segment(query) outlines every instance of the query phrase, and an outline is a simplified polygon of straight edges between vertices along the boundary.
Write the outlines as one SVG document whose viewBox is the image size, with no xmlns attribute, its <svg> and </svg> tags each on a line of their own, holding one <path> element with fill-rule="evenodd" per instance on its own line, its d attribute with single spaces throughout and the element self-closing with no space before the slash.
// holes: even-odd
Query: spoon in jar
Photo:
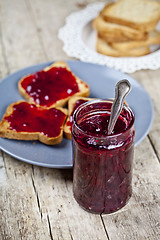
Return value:
<svg viewBox="0 0 160 240">
<path fill-rule="evenodd" d="M 121 112 L 123 105 L 124 100 L 127 95 L 128 95 L 131 90 L 131 85 L 129 81 L 125 79 L 120 81 L 116 84 L 115 91 L 115 98 L 112 105 L 111 109 L 111 113 L 108 126 L 108 135 L 112 135 L 111 134 L 115 126 L 117 120 Z"/>
</svg>

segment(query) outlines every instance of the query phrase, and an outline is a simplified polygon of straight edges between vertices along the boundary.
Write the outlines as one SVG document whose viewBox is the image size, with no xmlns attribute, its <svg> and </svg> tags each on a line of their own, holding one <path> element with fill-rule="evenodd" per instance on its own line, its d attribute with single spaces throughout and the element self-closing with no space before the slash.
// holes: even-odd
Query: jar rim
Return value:
<svg viewBox="0 0 160 240">
<path fill-rule="evenodd" d="M 129 106 L 124 103 L 123 106 L 123 108 L 129 112 L 131 116 L 131 121 L 129 125 L 126 130 L 123 131 L 119 133 L 115 133 L 110 135 L 96 136 L 95 135 L 90 133 L 91 134 L 86 133 L 85 131 L 80 128 L 76 120 L 76 118 L 78 114 L 85 106 L 95 104 L 93 103 L 105 102 L 109 102 L 113 103 L 113 99 L 95 99 L 83 103 L 75 109 L 74 113 L 73 114 L 73 119 L 72 130 L 74 124 L 78 130 L 79 131 L 85 135 L 89 137 L 93 137 L 97 139 L 100 139 L 113 138 L 121 136 L 122 134 L 126 134 L 133 126 L 134 125 L 135 117 L 133 112 Z"/>
</svg>

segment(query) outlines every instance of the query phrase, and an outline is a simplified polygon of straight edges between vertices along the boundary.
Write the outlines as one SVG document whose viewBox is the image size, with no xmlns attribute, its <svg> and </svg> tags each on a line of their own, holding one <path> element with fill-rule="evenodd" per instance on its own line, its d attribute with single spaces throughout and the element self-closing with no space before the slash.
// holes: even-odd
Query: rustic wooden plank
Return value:
<svg viewBox="0 0 160 240">
<path fill-rule="evenodd" d="M 53 0 L 55 1 L 49 0 L 45 1 L 41 0 L 29 0 L 31 1 L 26 1 L 27 3 L 28 8 L 31 10 L 35 25 L 39 31 L 39 37 L 40 37 L 44 47 L 47 57 L 48 61 L 58 60 L 62 60 L 69 59 L 69 58 L 64 52 L 62 48 L 63 48 L 63 43 L 57 38 L 59 28 L 61 28 L 65 23 L 65 21 L 66 17 L 74 11 L 76 11 L 80 10 L 85 7 L 88 3 L 96 2 L 96 0 L 83 1 L 79 1 L 67 0 L 67 4 L 66 2 L 65 4 L 63 0 Z"/>
<path fill-rule="evenodd" d="M 1 182 L 0 189 L 1 193 L 0 198 L 0 230 L 2 239 L 51 239 L 50 235 L 50 231 L 48 223 L 44 218 L 43 222 L 39 211 L 38 200 L 33 181 L 32 174 L 32 165 L 24 164 L 4 154 L 0 157 L 1 164 L 0 171 L 0 178 Z M 3 78 L 6 72 L 11 72 L 22 67 L 44 61 L 43 52 L 42 53 L 38 38 L 32 26 L 25 3 L 17 0 L 18 1 L 3 1 L 3 8 L 1 3 L 1 10 L 0 19 L 1 23 L 0 48 L 1 73 L 2 73 Z"/>
<path fill-rule="evenodd" d="M 133 195 L 128 204 L 121 210 L 111 215 L 103 215 L 104 221 L 107 227 L 107 231 L 110 239 L 121 239 L 146 240 L 144 239 L 153 240 L 151 239 L 160 240 L 160 223 L 159 219 L 160 213 L 160 165 L 148 139 L 146 137 L 142 144 L 138 146 L 135 150 L 134 164 L 133 181 Z"/>
<path fill-rule="evenodd" d="M 103 224 L 99 215 L 95 217 L 82 210 L 74 200 L 72 194 L 72 184 L 71 181 L 68 187 L 64 179 L 65 171 L 56 170 L 34 167 L 16 160 L 4 153 L 4 167 L 7 177 L 7 185 L 4 190 L 2 188 L 2 199 L 0 199 L 0 208 L 3 215 L 0 223 L 4 239 L 76 239 L 78 234 L 80 239 L 107 239 Z M 41 40 L 31 12 L 31 8 L 25 3 L 23 1 L 15 0 L 12 5 L 8 0 L 3 5 L 3 13 L 1 17 L 2 25 L 2 36 L 8 67 L 11 72 L 22 67 L 46 60 L 46 55 L 44 52 L 43 45 Z M 12 27 L 16 25 L 17 30 L 14 32 Z M 14 20 L 11 28 L 11 18 L 15 19 Z M 21 22 L 25 22 L 25 23 L 22 29 Z M 55 44 L 54 49 L 56 50 L 57 46 Z M 7 204 L 4 202 L 7 197 Z M 53 36 L 52 39 L 53 41 L 56 36 Z M 68 176 L 72 176 L 71 171 Z M 19 45 L 16 44 L 19 39 Z M 14 38 L 10 39 L 13 34 Z M 29 39 L 25 37 L 30 36 Z"/>
<path fill-rule="evenodd" d="M 101 219 L 98 215 L 94 218 L 87 213 L 78 208 L 76 203 L 72 204 L 73 200 L 72 189 L 72 182 L 68 188 L 70 187 L 70 192 L 69 196 L 65 186 L 65 182 L 61 180 L 61 175 L 61 171 L 55 170 L 56 178 L 54 179 L 56 182 L 55 186 L 57 187 L 59 194 L 54 196 L 55 192 L 49 191 L 49 195 L 53 194 L 54 204 L 53 203 L 45 205 L 45 201 L 43 201 L 44 207 L 42 208 L 48 208 L 48 212 L 56 213 L 54 217 L 51 215 L 47 215 L 49 221 L 50 219 L 51 232 L 55 238 L 65 239 L 71 235 L 75 240 L 78 232 L 79 239 L 96 239 L 101 239 L 106 238 L 105 233 Z M 45 50 L 47 56 L 52 56 L 47 58 L 47 59 L 53 60 L 53 56 L 59 57 L 60 59 L 64 58 L 64 53 L 59 45 L 60 41 L 57 41 L 57 34 L 59 27 L 59 20 L 57 23 L 57 16 L 61 15 L 62 22 L 69 13 L 67 12 L 72 10 L 69 8 L 62 8 L 58 8 L 64 2 L 60 3 L 59 1 L 36 1 L 30 1 L 31 4 L 27 3 L 28 10 L 30 11 L 35 28 L 38 29 L 39 39 L 41 39 L 42 44 Z M 39 198 L 45 199 L 49 199 L 48 194 L 48 190 L 46 191 L 47 188 L 39 184 L 39 173 L 35 179 L 35 182 L 38 178 L 38 181 L 36 187 L 41 194 L 39 194 Z M 56 26 L 53 27 L 52 22 L 56 21 Z M 64 199 L 64 193 L 69 197 Z M 60 173 L 60 177 L 58 181 L 56 180 L 59 176 Z M 77 220 L 77 210 L 79 218 Z M 93 226 L 96 226 L 93 232 Z M 59 206 L 58 202 L 62 202 Z M 49 184 L 49 179 L 46 183 Z M 61 185 L 58 183 L 62 181 Z M 41 187 L 43 187 L 43 191 L 42 192 Z M 47 196 L 43 197 L 45 193 Z M 63 205 L 63 210 L 59 210 L 62 208 Z M 43 8 L 46 11 L 42 11 Z M 53 54 L 51 53 L 53 48 Z M 36 168 L 39 172 L 39 168 Z M 69 206 L 71 207 L 69 212 Z M 84 221 L 80 221 L 81 218 Z M 57 216 L 57 211 L 59 212 Z M 57 8 L 59 11 L 56 11 Z M 52 10 L 55 9 L 55 11 Z M 81 224 L 78 223 L 81 222 Z"/>
<path fill-rule="evenodd" d="M 157 77 L 160 73 L 160 70 L 154 71 L 149 70 L 145 71 L 140 71 L 131 75 L 138 80 L 150 95 L 154 106 L 155 116 L 153 124 L 151 130 L 149 134 L 149 139 L 145 138 L 141 144 L 136 148 L 135 153 L 135 158 L 133 184 L 133 196 L 125 208 L 118 212 L 110 216 L 103 216 L 104 221 L 107 226 L 113 226 L 111 227 L 107 227 L 109 238 L 114 239 L 160 239 L 160 222 L 159 218 L 160 214 L 160 202 L 159 198 L 160 194 L 160 165 L 157 159 L 157 156 L 160 160 L 160 152 L 159 148 L 160 136 L 160 129 L 159 125 L 160 113 L 160 109 L 157 103 L 160 99 L 159 92 L 159 81 Z"/>
<path fill-rule="evenodd" d="M 31 166 L 14 159 L 5 154 L 4 155 L 4 162 L 2 161 L 0 169 L 2 171 L 3 169 L 3 175 L 0 173 L 4 185 L 4 176 L 5 178 L 5 189 L 1 188 L 0 204 L 1 214 L 0 230 L 3 234 L 4 239 L 76 239 L 77 235 L 80 237 L 77 239 L 106 239 L 104 228 L 99 215 L 93 215 L 86 212 L 80 208 L 73 198 L 72 189 L 72 170 L 59 170 L 36 167 L 31 168 Z"/>
<path fill-rule="evenodd" d="M 0 155 L 0 174 L 1 178 L 0 179 L 2 184 L 0 186 L 1 195 L 0 196 L 0 216 L 1 214 L 0 223 L 0 230 L 2 239 L 45 239 L 50 239 L 48 224 L 45 219 L 41 219 L 41 215 L 38 208 L 37 203 L 37 197 L 34 188 L 32 178 L 32 167 L 19 161 L 12 158 L 5 154 L 3 154 L 3 161 Z"/>
<path fill-rule="evenodd" d="M 119 239 L 159 239 L 159 198 L 159 167 L 156 156 L 147 138 L 146 138 L 140 146 L 136 149 L 134 171 L 134 178 L 133 182 L 134 190 L 133 196 L 128 205 L 119 212 L 111 215 L 105 215 L 102 219 L 97 215 L 90 214 L 81 209 L 75 201 L 72 194 L 72 173 L 68 170 L 59 170 L 34 167 L 16 160 L 4 154 L 4 160 L 0 157 L 0 189 L 1 193 L 0 200 L 0 225 L 3 239 L 108 239 L 103 226 L 103 222 L 108 233 L 110 240 Z M 39 0 L 30 1 L 10 0 L 0 1 L 1 9 L 0 19 L 2 26 L 0 45 L 0 57 L 2 54 L 2 62 L 3 76 L 7 71 L 7 67 L 11 72 L 20 68 L 43 61 L 53 60 L 68 59 L 62 49 L 62 42 L 58 40 L 57 36 L 58 28 L 63 26 L 65 17 L 74 10 L 78 10 L 80 5 L 72 0 L 68 1 L 64 8 L 64 1 Z M 152 76 L 152 72 L 144 71 L 135 74 L 135 77 L 147 88 L 148 92 L 153 93 L 155 104 L 158 91 L 158 81 L 156 77 L 159 73 L 158 69 Z M 152 129 L 150 137 L 158 153 L 158 141 L 156 144 L 156 130 L 159 124 L 157 120 Z M 151 76 L 155 77 L 157 90 L 154 96 L 154 86 L 148 87 L 149 81 Z"/>
<path fill-rule="evenodd" d="M 1 82 L 2 78 L 6 76 L 9 71 L 7 65 L 7 60 L 5 54 L 4 46 L 2 38 L 1 23 L 0 25 L 0 80 Z"/>
<path fill-rule="evenodd" d="M 42 218 L 48 218 L 50 222 L 51 230 L 54 239 L 107 239 L 103 225 L 99 215 L 90 214 L 79 207 L 73 197 L 72 188 L 72 170 L 63 170 L 47 169 L 36 167 L 34 167 L 34 178 L 35 186 L 39 195 L 41 206 Z"/>
<path fill-rule="evenodd" d="M 152 183 L 153 179 L 153 177 L 141 168 L 142 172 L 136 172 L 134 178 L 134 185 L 136 186 L 136 190 L 139 194 L 134 193 L 131 202 L 129 203 L 132 207 L 130 208 L 126 214 L 126 218 L 128 222 L 128 216 L 131 215 L 133 219 L 130 220 L 130 224 L 128 228 L 127 224 L 126 225 L 122 224 L 122 229 L 119 228 L 121 227 L 117 227 L 118 224 L 122 222 L 123 223 L 124 216 L 122 215 L 125 210 L 123 210 L 121 215 L 117 214 L 119 215 L 116 216 L 120 216 L 117 222 L 117 225 L 113 224 L 113 221 L 111 221 L 112 217 L 111 218 L 108 214 L 107 219 L 111 219 L 108 222 L 104 221 L 110 239 L 148 239 L 146 238 L 151 239 L 155 232 L 155 240 L 159 233 L 158 230 L 158 210 L 157 213 L 154 218 L 153 216 L 154 222 L 152 226 L 150 219 L 154 213 L 156 209 L 157 205 L 157 196 L 159 195 L 154 194 L 154 193 L 153 189 L 157 189 L 156 185 L 159 179 L 155 182 L 155 184 Z M 154 156 L 154 161 L 152 161 L 152 165 L 156 160 L 156 167 L 155 167 L 157 170 L 154 177 L 156 177 L 158 173 L 159 175 L 158 163 L 155 155 L 154 154 L 153 150 L 150 146 L 150 144 L 146 138 L 147 145 L 146 143 L 144 146 L 143 152 L 139 146 L 136 150 L 142 159 L 141 161 L 140 161 L 143 166 L 142 160 L 144 161 L 145 157 L 151 155 L 151 159 L 153 159 L 152 153 Z M 139 201 L 139 195 L 142 194 L 138 190 L 140 186 L 142 191 L 143 187 L 142 183 L 146 184 L 147 186 L 149 185 L 150 192 L 151 196 L 155 196 L 156 200 L 154 205 L 150 204 L 152 202 L 152 198 L 145 202 L 146 198 L 144 200 L 143 197 L 148 193 L 147 189 L 145 189 L 144 196 L 142 196 L 143 201 L 139 207 L 137 204 L 138 199 Z M 44 24 L 44 20 L 42 17 L 42 12 L 41 14 L 39 10 L 37 16 L 40 16 L 41 21 L 40 25 L 42 26 Z M 141 225 L 139 225 L 138 218 L 139 220 L 139 211 L 143 212 L 143 213 L 140 220 L 144 223 Z M 39 8 L 38 7 L 38 3 L 36 1 L 32 1 L 33 9 L 35 9 Z M 146 155 L 144 157 L 144 151 L 146 147 L 146 144 L 149 149 Z M 132 232 L 132 225 L 135 230 L 138 232 L 134 235 Z M 48 38 L 50 39 L 51 38 L 50 34 L 53 30 L 48 33 Z M 125 236 L 126 232 L 128 234 L 127 231 L 131 232 L 130 233 L 126 238 Z M 54 15 L 51 11 L 52 16 L 50 20 L 54 19 Z M 148 161 L 146 167 L 150 167 L 149 163 Z M 142 227 L 144 226 L 144 230 L 141 230 L 140 226 Z M 152 215 L 149 215 L 151 210 L 152 213 L 152 209 L 153 211 Z M 41 30 L 42 35 L 42 39 L 43 39 L 43 35 L 45 36 Z M 142 220 L 146 218 L 148 222 Z M 47 45 L 49 43 L 44 42 L 44 46 L 45 44 Z M 34 12 L 35 16 L 36 14 L 36 10 Z M 44 18 L 46 18 L 46 15 L 44 15 Z M 144 178 L 145 175 L 148 178 Z M 134 205 L 130 203 L 132 203 L 133 200 Z M 139 152 L 137 149 L 139 149 L 140 148 Z M 50 16 L 50 12 L 49 10 L 49 14 Z M 135 225 L 135 221 L 137 221 L 136 223 Z M 156 229 L 154 232 L 154 228 Z M 146 78 L 148 79 L 147 75 Z M 152 177 L 151 179 L 149 178 Z M 138 182 L 139 184 L 136 183 Z M 158 191 L 157 194 L 159 193 Z M 105 216 L 104 219 L 105 221 Z M 113 225 L 113 229 L 112 228 Z"/>
<path fill-rule="evenodd" d="M 159 83 L 160 69 L 159 69 L 155 71 L 150 70 L 144 71 L 140 71 L 138 72 L 133 74 L 133 78 L 134 77 L 139 81 L 149 94 L 153 103 L 154 111 L 154 119 L 152 127 L 150 132 L 149 133 L 150 140 L 152 145 L 159 160 L 160 160 L 160 150 L 159 146 L 160 140 L 160 120 L 159 122 L 160 116 L 160 109 L 159 105 L 160 101 L 159 87 Z"/>
<path fill-rule="evenodd" d="M 10 72 L 12 72 L 21 68 L 37 63 L 41 62 L 46 61 L 45 59 L 39 39 L 33 27 L 32 21 L 29 14 L 26 6 L 25 1 L 17 0 L 11 1 L 7 0 L 5 1 L 1 1 L 1 6 L 3 2 L 3 7 L 1 7 L 1 31 L 4 51 L 7 58 L 8 65 Z"/>
</svg>

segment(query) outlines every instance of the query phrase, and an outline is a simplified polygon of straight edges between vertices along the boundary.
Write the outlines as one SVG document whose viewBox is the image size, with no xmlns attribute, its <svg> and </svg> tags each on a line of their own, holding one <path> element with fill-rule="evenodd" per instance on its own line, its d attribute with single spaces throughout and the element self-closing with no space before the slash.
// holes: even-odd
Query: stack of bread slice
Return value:
<svg viewBox="0 0 160 240">
<path fill-rule="evenodd" d="M 160 2 L 152 0 L 119 0 L 116 2 L 107 4 L 93 21 L 93 27 L 97 32 L 97 41 L 96 48 L 99 53 L 106 55 L 115 57 L 134 56 L 142 56 L 150 53 L 150 46 L 160 44 L 160 33 L 156 28 L 158 23 L 160 19 Z"/>
</svg>

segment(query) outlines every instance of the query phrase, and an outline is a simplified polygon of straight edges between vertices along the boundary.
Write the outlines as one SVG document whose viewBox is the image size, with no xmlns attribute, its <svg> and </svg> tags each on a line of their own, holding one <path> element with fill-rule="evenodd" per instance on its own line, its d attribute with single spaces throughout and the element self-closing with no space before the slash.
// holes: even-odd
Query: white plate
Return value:
<svg viewBox="0 0 160 240">
<path fill-rule="evenodd" d="M 93 19 L 97 16 L 100 11 L 104 6 L 105 3 L 102 2 L 98 3 L 94 3 L 89 5 L 84 9 L 80 11 L 73 13 L 66 18 L 66 25 L 59 30 L 58 36 L 64 43 L 63 50 L 71 57 L 75 57 L 81 60 L 86 62 L 90 62 L 105 65 L 120 70 L 124 72 L 131 73 L 141 69 L 156 69 L 160 67 L 160 52 L 159 45 L 151 48 L 152 53 L 144 56 L 138 57 L 113 57 L 107 56 L 97 53 L 95 49 L 96 41 L 96 33 L 93 29 L 91 23 Z M 156 27 L 160 30 L 160 25 Z"/>
</svg>

